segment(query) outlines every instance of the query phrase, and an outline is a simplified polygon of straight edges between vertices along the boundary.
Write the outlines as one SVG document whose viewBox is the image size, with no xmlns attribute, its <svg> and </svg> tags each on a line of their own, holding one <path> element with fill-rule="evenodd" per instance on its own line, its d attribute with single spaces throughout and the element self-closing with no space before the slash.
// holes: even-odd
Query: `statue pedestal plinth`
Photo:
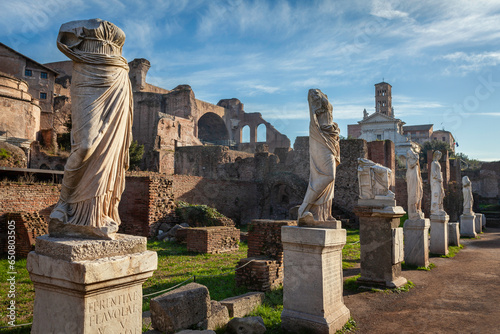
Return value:
<svg viewBox="0 0 500 334">
<path fill-rule="evenodd" d="M 475 213 L 475 230 L 476 234 L 478 234 L 482 233 L 482 214 L 479 213 Z"/>
<path fill-rule="evenodd" d="M 460 235 L 462 236 L 475 238 L 476 237 L 475 226 L 475 215 L 463 214 L 460 217 Z"/>
<path fill-rule="evenodd" d="M 434 254 L 444 255 L 448 255 L 448 227 L 449 215 L 435 215 L 431 214 L 430 219 L 431 223 L 430 242 L 430 252 Z"/>
<path fill-rule="evenodd" d="M 35 300 L 32 333 L 76 333 L 80 334 L 95 333 L 142 333 L 142 283 L 152 275 L 157 266 L 157 253 L 146 250 L 146 237 L 117 234 L 115 240 L 95 240 L 71 238 L 56 238 L 45 235 L 37 238 L 35 251 L 28 254 L 27 268 L 35 288 Z"/>
<path fill-rule="evenodd" d="M 288 332 L 295 333 L 334 333 L 343 327 L 350 317 L 350 312 L 344 304 L 343 299 L 342 249 L 346 242 L 346 230 L 303 227 L 283 226 L 281 239 L 283 243 L 284 257 L 283 310 L 281 316 L 283 329 Z"/>
<path fill-rule="evenodd" d="M 448 242 L 449 246 L 459 246 L 460 244 L 460 232 L 459 223 L 457 222 L 449 222 L 448 225 L 449 230 L 448 235 Z"/>
<path fill-rule="evenodd" d="M 421 267 L 429 267 L 429 234 L 430 220 L 428 219 L 422 218 L 420 219 L 411 220 L 409 219 L 404 222 L 404 258 L 406 264 Z"/>
<path fill-rule="evenodd" d="M 401 206 L 388 206 L 384 207 L 374 206 L 362 206 L 358 201 L 358 206 L 354 208 L 354 212 L 358 216 L 360 225 L 361 274 L 357 282 L 363 285 L 374 286 L 385 288 L 397 288 L 402 286 L 407 283 L 407 280 L 401 276 L 401 263 L 404 259 L 403 238 L 403 228 L 399 228 L 400 222 L 400 218 L 406 213 Z M 369 204 L 368 200 L 363 200 L 362 204 Z"/>
</svg>

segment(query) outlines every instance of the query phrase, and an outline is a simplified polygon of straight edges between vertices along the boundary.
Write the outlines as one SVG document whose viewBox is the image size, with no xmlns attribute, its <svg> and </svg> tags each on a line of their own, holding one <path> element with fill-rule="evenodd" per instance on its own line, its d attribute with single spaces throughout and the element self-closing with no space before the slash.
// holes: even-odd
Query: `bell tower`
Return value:
<svg viewBox="0 0 500 334">
<path fill-rule="evenodd" d="M 384 114 L 391 117 L 394 117 L 392 105 L 392 97 L 391 90 L 392 86 L 390 84 L 383 81 L 375 85 L 375 106 L 376 112 Z"/>
</svg>

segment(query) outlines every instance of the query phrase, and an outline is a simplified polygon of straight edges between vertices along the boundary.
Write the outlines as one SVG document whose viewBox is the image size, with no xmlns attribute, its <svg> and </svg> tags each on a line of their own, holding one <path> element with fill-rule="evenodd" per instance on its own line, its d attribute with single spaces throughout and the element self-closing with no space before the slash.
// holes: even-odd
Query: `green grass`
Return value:
<svg viewBox="0 0 500 334">
<path fill-rule="evenodd" d="M 403 261 L 401 265 L 402 267 L 402 269 L 411 270 L 418 270 L 429 271 L 434 268 L 437 266 L 433 263 L 429 263 L 429 266 L 427 267 L 411 265 L 407 264 Z"/>
<path fill-rule="evenodd" d="M 375 292 L 396 293 L 400 293 L 409 291 L 411 288 L 415 287 L 414 283 L 412 281 L 408 280 L 406 284 L 403 286 L 399 288 L 394 289 L 382 288 L 376 288 L 374 287 L 366 289 L 371 292 Z M 359 275 L 348 278 L 344 282 L 344 290 L 355 292 L 357 292 L 360 290 L 360 286 L 357 281 L 357 279 L 361 276 Z"/>
<path fill-rule="evenodd" d="M 400 223 L 399 227 L 404 227 L 404 222 L 409 219 L 408 213 L 406 213 L 401 217 L 400 218 Z"/>
<path fill-rule="evenodd" d="M 3 148 L 1 148 L 0 151 L 0 159 L 9 159 L 11 156 L 10 152 Z"/>
<path fill-rule="evenodd" d="M 247 316 L 261 316 L 264 321 L 266 328 L 266 333 L 275 333 L 273 334 L 283 333 L 281 326 L 281 314 L 283 310 L 283 289 L 282 287 L 266 293 L 264 303 L 256 308 L 253 312 L 252 312 Z"/>
<path fill-rule="evenodd" d="M 440 255 L 440 257 L 445 258 L 451 258 L 455 256 L 460 250 L 464 248 L 464 246 L 462 245 L 458 246 L 449 246 L 448 249 L 449 253 L 446 255 Z"/>
<path fill-rule="evenodd" d="M 347 229 L 346 245 L 344 247 L 342 251 L 342 268 L 345 269 L 354 267 L 356 263 L 360 263 L 360 251 L 359 234 L 359 230 L 353 229 Z"/>
</svg>

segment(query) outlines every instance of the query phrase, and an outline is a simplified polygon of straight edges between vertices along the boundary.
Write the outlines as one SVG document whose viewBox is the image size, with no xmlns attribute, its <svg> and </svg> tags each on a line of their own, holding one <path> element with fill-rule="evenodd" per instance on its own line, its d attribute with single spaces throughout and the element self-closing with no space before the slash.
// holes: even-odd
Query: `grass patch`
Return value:
<svg viewBox="0 0 500 334">
<path fill-rule="evenodd" d="M 268 333 L 279 334 L 284 333 L 281 328 L 281 314 L 283 310 L 283 288 L 281 287 L 266 293 L 264 303 L 256 308 L 254 311 L 249 314 L 249 316 L 261 316 L 264 321 L 266 328 L 266 334 Z"/>
<path fill-rule="evenodd" d="M 448 249 L 449 253 L 446 255 L 440 255 L 441 258 L 451 258 L 455 256 L 460 250 L 464 248 L 463 244 L 458 246 L 449 246 Z"/>
<path fill-rule="evenodd" d="M 406 213 L 401 217 L 400 218 L 400 223 L 399 227 L 404 227 L 404 222 L 409 219 L 408 213 Z"/>
<path fill-rule="evenodd" d="M 359 289 L 359 284 L 357 283 L 357 279 L 361 276 L 360 274 L 346 279 L 343 284 L 344 290 L 355 292 Z"/>
<path fill-rule="evenodd" d="M 399 288 L 393 289 L 385 288 L 381 288 L 371 287 L 366 289 L 367 291 L 374 292 L 396 293 L 400 293 L 409 291 L 411 288 L 415 287 L 414 283 L 412 281 L 408 280 L 408 282 L 403 286 Z M 358 292 L 360 289 L 360 285 L 357 281 L 357 279 L 361 276 L 359 275 L 348 278 L 344 282 L 344 290 L 346 290 L 354 292 Z"/>
<path fill-rule="evenodd" d="M 342 268 L 345 269 L 354 267 L 356 263 L 360 263 L 360 251 L 359 234 L 359 230 L 355 229 L 347 229 L 346 244 L 342 251 Z"/>
<path fill-rule="evenodd" d="M 401 264 L 402 269 L 409 270 L 418 270 L 429 271 L 434 268 L 437 266 L 435 264 L 431 262 L 428 267 L 427 267 L 412 265 L 407 264 L 403 261 Z"/>
<path fill-rule="evenodd" d="M 357 325 L 354 319 L 351 317 L 341 330 L 336 331 L 336 334 L 341 334 L 355 332 L 357 328 Z"/>
</svg>

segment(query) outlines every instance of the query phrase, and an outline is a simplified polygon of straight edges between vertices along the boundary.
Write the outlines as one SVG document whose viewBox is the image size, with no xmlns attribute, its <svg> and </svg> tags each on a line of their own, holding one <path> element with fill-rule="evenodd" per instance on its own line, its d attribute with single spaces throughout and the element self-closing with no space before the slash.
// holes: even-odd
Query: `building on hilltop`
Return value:
<svg viewBox="0 0 500 334">
<path fill-rule="evenodd" d="M 448 142 L 453 152 L 454 150 L 455 142 L 452 134 L 446 130 L 433 131 L 433 124 L 405 126 L 406 123 L 394 116 L 394 109 L 392 105 L 392 87 L 389 83 L 381 82 L 375 85 L 375 113 L 370 114 L 364 109 L 363 114 L 363 119 L 356 124 L 348 125 L 348 137 L 353 138 L 365 139 L 368 142 L 380 140 L 390 140 L 394 142 L 395 146 L 396 156 L 405 155 L 408 149 L 412 148 L 419 153 L 420 146 L 429 141 L 436 140 Z"/>
</svg>

